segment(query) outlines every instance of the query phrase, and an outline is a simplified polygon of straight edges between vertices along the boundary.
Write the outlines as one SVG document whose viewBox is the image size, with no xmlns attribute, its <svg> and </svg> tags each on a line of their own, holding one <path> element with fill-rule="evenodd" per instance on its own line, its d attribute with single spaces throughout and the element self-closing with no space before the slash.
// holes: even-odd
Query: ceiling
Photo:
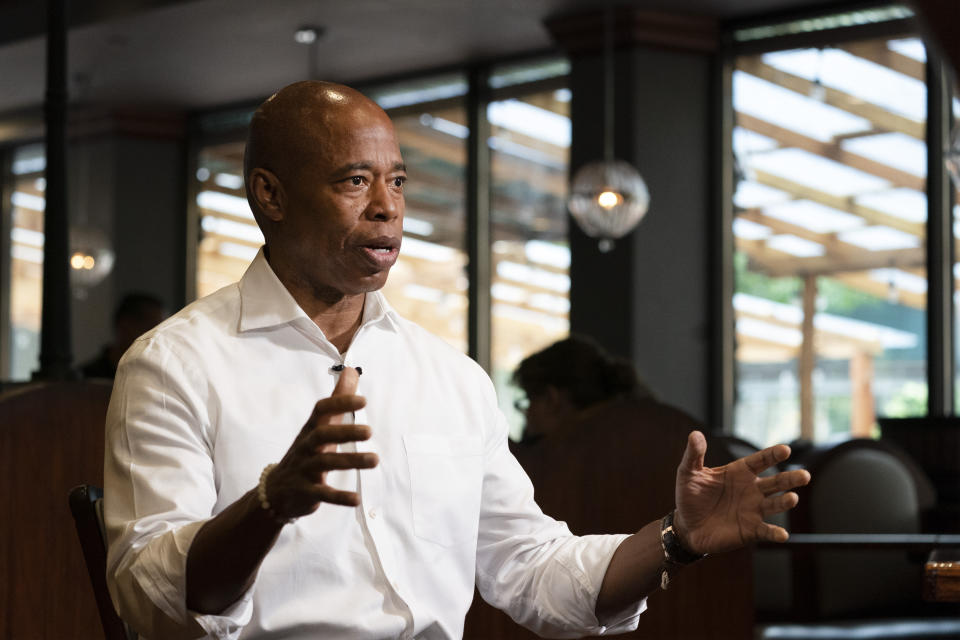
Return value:
<svg viewBox="0 0 960 640">
<path fill-rule="evenodd" d="M 326 30 L 314 48 L 316 73 L 323 78 L 353 83 L 550 49 L 553 44 L 542 22 L 549 17 L 586 11 L 602 5 L 595 0 L 286 0 L 269 3 L 258 0 L 95 0 L 74 4 L 69 41 L 70 96 L 73 102 L 121 104 L 148 104 L 153 108 L 195 109 L 257 99 L 286 84 L 309 76 L 311 47 L 294 42 L 293 33 L 302 25 L 319 25 Z M 32 110 L 42 103 L 45 82 L 43 18 L 36 5 L 18 0 L 0 0 L 0 115 Z M 715 16 L 722 19 L 821 6 L 828 0 L 636 0 L 619 4 L 643 8 Z"/>
</svg>

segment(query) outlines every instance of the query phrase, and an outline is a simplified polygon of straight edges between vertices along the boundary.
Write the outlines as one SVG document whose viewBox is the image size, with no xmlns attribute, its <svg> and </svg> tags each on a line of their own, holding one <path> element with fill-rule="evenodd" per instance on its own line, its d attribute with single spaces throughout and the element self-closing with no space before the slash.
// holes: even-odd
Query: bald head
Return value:
<svg viewBox="0 0 960 640">
<path fill-rule="evenodd" d="M 250 197 L 250 176 L 254 169 L 264 169 L 274 174 L 284 184 L 299 179 L 302 169 L 328 150 L 324 147 L 344 128 L 358 127 L 373 121 L 383 120 L 389 123 L 389 118 L 377 104 L 356 90 L 340 84 L 318 81 L 302 81 L 287 86 L 269 98 L 256 110 L 250 123 L 244 156 L 244 171 L 249 203 L 257 221 L 266 236 L 268 231 L 262 218 L 260 207 L 255 199 Z"/>
</svg>

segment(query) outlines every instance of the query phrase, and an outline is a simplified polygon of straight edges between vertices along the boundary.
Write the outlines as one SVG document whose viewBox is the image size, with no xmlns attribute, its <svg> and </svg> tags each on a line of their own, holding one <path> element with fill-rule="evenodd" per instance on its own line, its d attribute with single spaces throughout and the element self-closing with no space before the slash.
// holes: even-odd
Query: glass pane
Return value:
<svg viewBox="0 0 960 640">
<path fill-rule="evenodd" d="M 736 120 L 733 142 L 737 163 L 737 185 L 734 197 L 736 357 L 735 433 L 759 445 L 801 437 L 816 441 L 853 436 L 875 436 L 877 416 L 910 416 L 926 414 L 926 240 L 925 51 L 919 39 L 843 42 L 825 48 L 779 51 L 737 58 L 732 89 Z"/>
<path fill-rule="evenodd" d="M 28 380 L 39 367 L 39 355 L 41 320 L 43 252 L 44 240 L 43 220 L 45 184 L 45 159 L 43 146 L 39 144 L 18 148 L 13 155 L 12 170 L 13 178 L 11 240 L 10 322 L 11 331 L 10 342 L 9 379 L 17 381 Z"/>
<path fill-rule="evenodd" d="M 512 406 L 513 394 L 506 389 L 512 372 L 524 357 L 566 336 L 569 331 L 569 275 L 570 253 L 567 235 L 566 197 L 570 138 L 569 89 L 558 89 L 522 94 L 490 104 L 487 111 L 492 130 L 490 141 L 492 174 L 492 372 L 502 407 L 511 422 L 511 436 L 518 438 L 522 429 L 522 418 Z"/>
<path fill-rule="evenodd" d="M 399 260 L 393 268 L 383 292 L 397 311 L 465 352 L 467 348 L 467 316 L 464 189 L 466 148 L 466 118 L 461 99 L 447 97 L 463 94 L 465 83 L 457 76 L 368 91 L 383 105 L 397 105 L 397 109 L 391 112 L 408 172 L 403 243 Z M 196 177 L 199 182 L 197 201 L 201 218 L 201 241 L 199 247 L 197 278 L 198 295 L 203 296 L 239 279 L 264 241 L 246 202 L 242 176 L 243 140 L 202 147 Z M 429 99 L 429 105 L 417 105 Z"/>
<path fill-rule="evenodd" d="M 420 325 L 462 351 L 467 352 L 467 286 L 465 242 L 466 224 L 465 197 L 466 145 L 467 132 L 466 112 L 460 99 L 391 112 L 397 132 L 409 179 L 405 186 L 406 202 L 403 243 L 398 261 L 392 269 L 383 292 L 398 313 Z"/>
</svg>

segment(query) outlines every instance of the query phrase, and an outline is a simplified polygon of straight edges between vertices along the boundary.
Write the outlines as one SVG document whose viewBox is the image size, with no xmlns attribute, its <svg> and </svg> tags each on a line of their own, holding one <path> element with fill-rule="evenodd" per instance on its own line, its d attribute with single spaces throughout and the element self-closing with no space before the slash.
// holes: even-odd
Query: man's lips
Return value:
<svg viewBox="0 0 960 640">
<path fill-rule="evenodd" d="M 399 253 L 400 240 L 398 238 L 386 237 L 382 237 L 369 240 L 360 244 L 360 248 L 361 252 L 371 264 L 379 269 L 384 269 L 389 268 L 395 263 Z"/>
</svg>

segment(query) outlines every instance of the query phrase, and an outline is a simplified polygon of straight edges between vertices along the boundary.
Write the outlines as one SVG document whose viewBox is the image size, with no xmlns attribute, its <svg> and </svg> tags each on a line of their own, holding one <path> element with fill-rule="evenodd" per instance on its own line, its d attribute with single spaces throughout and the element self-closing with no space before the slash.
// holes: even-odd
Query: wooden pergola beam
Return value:
<svg viewBox="0 0 960 640">
<path fill-rule="evenodd" d="M 853 272 L 851 273 L 838 273 L 831 276 L 837 280 L 851 287 L 882 299 L 886 299 L 890 294 L 890 283 L 879 282 L 863 272 Z M 919 293 L 902 289 L 896 289 L 896 295 L 899 303 L 917 309 L 926 309 L 926 297 L 925 293 Z"/>
<path fill-rule="evenodd" d="M 864 218 L 869 224 L 886 226 L 924 239 L 926 233 L 924 223 L 911 221 L 868 207 L 856 203 L 853 196 L 837 196 L 777 175 L 760 170 L 755 170 L 756 181 L 764 185 L 789 193 L 796 199 L 806 199 L 845 212 Z"/>
<path fill-rule="evenodd" d="M 861 247 L 841 241 L 835 233 L 818 233 L 806 227 L 798 225 L 764 214 L 763 210 L 755 208 L 738 212 L 737 217 L 768 227 L 775 233 L 793 235 L 819 244 L 825 247 L 826 254 L 834 257 L 840 266 L 847 259 L 855 259 L 866 250 Z"/>
<path fill-rule="evenodd" d="M 861 255 L 848 258 L 839 264 L 834 256 L 799 257 L 769 248 L 763 241 L 735 238 L 736 250 L 745 252 L 755 267 L 770 277 L 793 277 L 807 275 L 831 276 L 841 273 L 883 268 L 896 268 L 905 269 L 925 265 L 925 251 L 923 247 L 885 251 L 863 251 Z"/>
<path fill-rule="evenodd" d="M 892 112 L 880 106 L 864 101 L 863 99 L 830 87 L 824 87 L 824 103 L 828 104 L 868 120 L 879 130 L 899 132 L 921 140 L 925 140 L 925 123 L 916 121 Z M 763 62 L 761 56 L 743 56 L 737 59 L 737 68 L 749 74 L 805 96 L 809 96 L 814 84 L 805 78 L 777 69 Z"/>
<path fill-rule="evenodd" d="M 914 59 L 888 48 L 885 41 L 852 41 L 839 46 L 838 48 L 858 57 L 865 59 L 914 79 L 925 82 L 925 63 Z"/>
<path fill-rule="evenodd" d="M 918 191 L 925 191 L 926 178 L 890 166 L 858 154 L 844 150 L 838 142 L 823 142 L 786 128 L 768 122 L 745 113 L 738 113 L 736 119 L 739 126 L 777 141 L 783 147 L 798 148 L 888 181 L 892 186 L 912 189 Z"/>
</svg>

